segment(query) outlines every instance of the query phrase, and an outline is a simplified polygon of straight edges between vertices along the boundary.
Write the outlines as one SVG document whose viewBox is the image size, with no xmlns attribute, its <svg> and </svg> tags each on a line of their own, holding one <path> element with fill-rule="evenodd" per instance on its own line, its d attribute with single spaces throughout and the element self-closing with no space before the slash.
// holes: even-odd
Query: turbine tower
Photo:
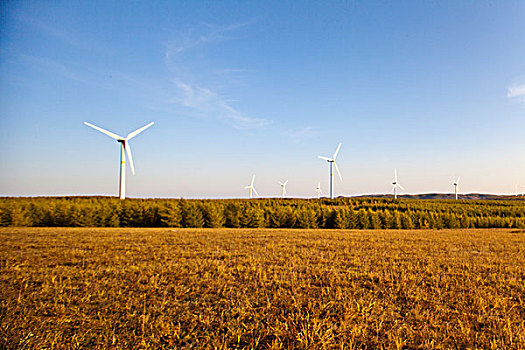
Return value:
<svg viewBox="0 0 525 350">
<path fill-rule="evenodd" d="M 458 189 L 460 177 L 458 177 L 458 179 L 453 183 L 454 187 L 455 199 L 458 200 Z"/>
<path fill-rule="evenodd" d="M 282 198 L 284 199 L 287 192 L 286 191 L 286 186 L 288 182 L 288 181 L 287 179 L 284 183 L 280 182 L 279 183 L 282 188 Z"/>
<path fill-rule="evenodd" d="M 319 200 L 321 193 L 322 195 L 322 192 L 320 182 L 318 182 L 318 185 L 316 189 L 317 197 Z"/>
<path fill-rule="evenodd" d="M 259 195 L 256 190 L 254 186 L 255 175 L 253 175 L 251 182 L 251 184 L 247 186 L 245 186 L 245 189 L 249 189 L 249 198 L 252 199 L 253 197 L 253 191 L 258 197 Z"/>
<path fill-rule="evenodd" d="M 393 185 L 394 199 L 397 199 L 397 189 L 398 187 L 402 189 L 402 190 L 406 190 L 398 183 L 397 174 L 397 169 L 394 169 L 394 182 L 392 183 Z"/>
<path fill-rule="evenodd" d="M 129 159 L 129 163 L 132 174 L 134 175 L 135 173 L 129 141 L 131 139 L 136 136 L 140 133 L 154 124 L 154 121 L 128 134 L 125 138 L 106 130 L 94 125 L 84 121 L 84 124 L 109 136 L 115 140 L 120 143 L 120 169 L 119 192 L 119 197 L 121 200 L 125 199 L 125 166 L 126 154 Z"/>
<path fill-rule="evenodd" d="M 341 181 L 342 181 L 342 177 L 337 165 L 335 161 L 336 158 L 340 149 L 342 143 L 339 143 L 338 148 L 337 146 L 336 150 L 331 158 L 326 157 L 322 156 L 318 156 L 318 158 L 325 160 L 330 163 L 330 198 L 333 199 L 333 192 L 334 194 L 333 187 L 333 178 L 334 176 L 333 171 L 333 167 L 335 167 Z"/>
</svg>

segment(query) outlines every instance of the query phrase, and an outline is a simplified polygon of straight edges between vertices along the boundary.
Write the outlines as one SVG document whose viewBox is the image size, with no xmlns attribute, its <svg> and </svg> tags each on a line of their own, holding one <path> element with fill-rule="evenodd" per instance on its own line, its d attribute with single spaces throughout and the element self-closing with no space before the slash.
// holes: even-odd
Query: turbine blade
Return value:
<svg viewBox="0 0 525 350">
<path fill-rule="evenodd" d="M 459 176 L 457 180 L 456 179 L 456 184 L 460 185 L 459 184 L 460 178 Z"/>
<path fill-rule="evenodd" d="M 322 159 L 328 161 L 332 161 L 332 159 L 327 157 L 322 156 L 318 156 L 319 159 Z"/>
<path fill-rule="evenodd" d="M 255 178 L 255 175 L 253 175 L 251 183 L 252 188 L 253 187 Z"/>
<path fill-rule="evenodd" d="M 126 152 L 127 156 L 129 160 L 129 163 L 132 174 L 135 175 L 134 165 L 133 161 L 130 147 L 129 143 L 125 141 L 123 145 Z"/>
<path fill-rule="evenodd" d="M 254 187 L 252 188 L 255 194 L 255 195 L 259 196 L 259 195 L 255 188 Z"/>
<path fill-rule="evenodd" d="M 286 186 L 288 182 L 288 180 L 286 180 L 284 184 L 284 186 Z"/>
<path fill-rule="evenodd" d="M 394 171 L 395 175 L 394 182 L 396 182 L 396 184 L 398 180 L 397 179 L 397 170 L 395 167 Z"/>
<path fill-rule="evenodd" d="M 84 122 L 84 124 L 93 128 L 111 137 L 116 140 L 123 140 L 124 138 L 116 134 L 106 130 L 94 125 L 87 122 Z"/>
<path fill-rule="evenodd" d="M 404 192 L 405 190 L 405 189 L 402 185 L 398 184 L 396 185 L 403 190 Z"/>
<path fill-rule="evenodd" d="M 283 183 L 279 181 L 279 184 L 282 186 L 286 185 L 284 184 Z"/>
<path fill-rule="evenodd" d="M 338 174 L 341 181 L 343 181 L 342 178 L 342 176 L 340 172 L 336 162 L 334 161 L 333 163 Z"/>
<path fill-rule="evenodd" d="M 140 128 L 135 131 L 132 132 L 127 135 L 126 140 L 130 140 L 132 138 L 136 136 L 140 133 L 154 124 L 154 122 L 152 122 Z"/>
<path fill-rule="evenodd" d="M 332 159 L 336 160 L 335 159 L 337 156 L 339 151 L 342 144 L 343 143 L 339 143 L 337 148 L 333 155 Z"/>
</svg>

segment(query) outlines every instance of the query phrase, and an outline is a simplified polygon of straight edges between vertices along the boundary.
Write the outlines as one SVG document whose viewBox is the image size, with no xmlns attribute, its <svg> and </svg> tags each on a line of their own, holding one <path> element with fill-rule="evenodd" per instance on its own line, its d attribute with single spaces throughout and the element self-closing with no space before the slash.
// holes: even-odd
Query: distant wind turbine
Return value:
<svg viewBox="0 0 525 350">
<path fill-rule="evenodd" d="M 406 190 L 398 183 L 397 173 L 397 169 L 394 169 L 394 182 L 392 183 L 393 185 L 394 199 L 397 199 L 397 189 L 398 187 L 402 189 L 402 190 Z"/>
<path fill-rule="evenodd" d="M 318 182 L 318 185 L 316 189 L 317 197 L 319 199 L 322 193 L 320 182 Z"/>
<path fill-rule="evenodd" d="M 454 187 L 455 199 L 458 200 L 458 189 L 460 177 L 458 177 L 458 179 L 453 183 Z"/>
<path fill-rule="evenodd" d="M 279 183 L 282 188 L 282 198 L 285 198 L 286 192 L 287 194 L 286 190 L 286 186 L 288 182 L 288 181 L 287 179 L 284 183 L 280 182 Z"/>
<path fill-rule="evenodd" d="M 154 124 L 154 121 L 128 134 L 125 138 L 106 130 L 94 125 L 84 121 L 84 124 L 107 135 L 116 140 L 120 143 L 120 170 L 119 193 L 119 197 L 121 200 L 125 199 L 125 166 L 126 154 L 129 159 L 129 163 L 132 174 L 134 175 L 135 173 L 131 151 L 129 141 L 134 137 Z"/>
<path fill-rule="evenodd" d="M 254 174 L 253 176 L 250 185 L 246 186 L 245 185 L 245 189 L 249 189 L 249 198 L 252 199 L 253 197 L 253 193 L 255 193 L 255 195 L 259 196 L 259 195 L 256 190 L 254 186 L 255 176 Z"/>
<path fill-rule="evenodd" d="M 330 163 L 330 198 L 333 199 L 333 193 L 334 195 L 333 186 L 333 175 L 334 177 L 333 170 L 333 166 L 334 166 L 338 174 L 341 181 L 342 181 L 342 177 L 335 160 L 341 147 L 342 143 L 339 143 L 338 148 L 337 146 L 336 150 L 331 158 L 326 157 L 322 156 L 318 156 L 318 158 L 325 160 Z"/>
</svg>

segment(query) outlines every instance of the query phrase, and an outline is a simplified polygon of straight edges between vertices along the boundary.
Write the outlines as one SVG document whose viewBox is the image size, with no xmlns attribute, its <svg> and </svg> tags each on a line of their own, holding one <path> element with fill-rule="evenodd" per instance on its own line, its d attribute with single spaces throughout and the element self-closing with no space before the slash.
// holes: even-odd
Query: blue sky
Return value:
<svg viewBox="0 0 525 350">
<path fill-rule="evenodd" d="M 328 165 L 316 155 L 331 155 L 340 141 L 343 145 L 337 160 L 345 181 L 334 183 L 337 196 L 390 192 L 394 168 L 398 168 L 399 180 L 408 193 L 453 191 L 452 181 L 461 175 L 460 192 L 514 193 L 516 185 L 525 185 L 525 2 L 521 1 L 363 1 L 355 2 L 273 1 L 164 1 L 124 2 L 118 1 L 6 1 L 1 4 L 0 67 L 0 196 L 118 194 L 119 144 L 83 124 L 84 120 L 124 136 L 153 120 L 155 125 L 131 141 L 136 175 L 127 175 L 127 195 L 133 197 L 245 197 L 252 174 L 257 174 L 255 186 L 262 196 L 278 196 L 281 190 L 278 181 L 288 180 L 289 196 L 314 197 L 317 183 L 328 193 Z"/>
</svg>

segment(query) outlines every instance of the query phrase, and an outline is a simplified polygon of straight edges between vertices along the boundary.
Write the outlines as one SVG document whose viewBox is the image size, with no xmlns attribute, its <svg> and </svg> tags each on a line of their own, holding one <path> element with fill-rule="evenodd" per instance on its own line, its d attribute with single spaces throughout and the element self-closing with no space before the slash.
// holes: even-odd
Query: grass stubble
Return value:
<svg viewBox="0 0 525 350">
<path fill-rule="evenodd" d="M 10 349 L 138 348 L 147 349 L 279 349 L 525 349 L 525 233 L 515 230 L 452 230 L 380 231 L 235 229 L 107 229 L 70 228 L 0 228 L 0 347 Z"/>
</svg>

